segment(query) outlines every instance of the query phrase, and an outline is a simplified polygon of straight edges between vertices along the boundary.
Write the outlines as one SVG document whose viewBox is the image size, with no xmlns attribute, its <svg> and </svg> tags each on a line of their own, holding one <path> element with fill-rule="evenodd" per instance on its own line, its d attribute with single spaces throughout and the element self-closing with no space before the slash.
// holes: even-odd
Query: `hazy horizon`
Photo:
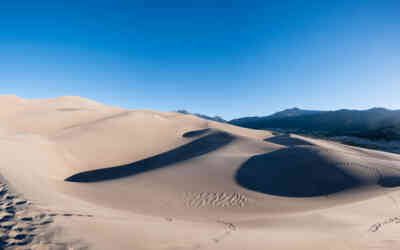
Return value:
<svg viewBox="0 0 400 250">
<path fill-rule="evenodd" d="M 205 1 L 199 6 L 192 2 L 174 1 L 168 6 L 160 1 L 145 3 L 140 1 L 109 3 L 103 1 L 88 3 L 56 3 L 49 1 L 28 2 L 24 1 L 17 3 L 1 3 L 0 8 L 0 23 L 3 27 L 0 43 L 1 60 L 0 93 L 17 95 L 26 98 L 45 98 L 69 95 L 78 95 L 107 104 L 133 109 L 151 109 L 165 111 L 184 109 L 190 112 L 222 117 L 227 120 L 245 116 L 262 116 L 293 107 L 312 110 L 361 109 L 380 107 L 399 110 L 400 46 L 400 22 L 397 16 L 400 9 L 400 3 L 396 1 L 337 1 L 333 2 L 317 1 L 256 1 L 251 3 Z"/>
</svg>

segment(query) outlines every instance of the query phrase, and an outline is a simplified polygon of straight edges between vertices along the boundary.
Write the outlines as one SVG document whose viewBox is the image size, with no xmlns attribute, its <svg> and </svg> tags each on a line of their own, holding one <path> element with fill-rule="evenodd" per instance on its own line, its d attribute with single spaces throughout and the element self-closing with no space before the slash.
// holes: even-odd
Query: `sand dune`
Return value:
<svg viewBox="0 0 400 250">
<path fill-rule="evenodd" d="M 30 100 L 12 96 L 0 96 L 0 171 L 5 185 L 1 194 L 0 238 L 2 247 L 22 249 L 265 249 L 398 249 L 400 245 L 396 236 L 399 213 L 400 155 L 346 146 L 336 143 L 293 135 L 274 135 L 267 131 L 250 130 L 177 113 L 142 110 L 129 110 L 108 106 L 79 97 L 66 97 L 42 100 Z M 13 189 L 14 196 L 5 194 Z"/>
</svg>

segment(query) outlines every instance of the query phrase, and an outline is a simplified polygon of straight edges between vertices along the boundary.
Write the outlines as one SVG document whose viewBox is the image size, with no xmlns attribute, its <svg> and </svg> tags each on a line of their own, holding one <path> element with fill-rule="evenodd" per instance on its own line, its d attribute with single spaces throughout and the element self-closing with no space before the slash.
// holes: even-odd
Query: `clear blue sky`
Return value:
<svg viewBox="0 0 400 250">
<path fill-rule="evenodd" d="M 78 95 L 109 104 L 135 109 L 151 109 L 167 111 L 181 109 L 212 115 L 220 115 L 227 119 L 250 115 L 263 115 L 294 106 L 309 109 L 367 108 L 378 106 L 400 109 L 400 0 L 323 1 L 250 0 L 178 1 L 151 0 L 133 1 L 40 1 L 1 1 L 0 9 L 0 93 L 15 94 L 27 98 L 43 98 L 67 95 Z"/>
</svg>

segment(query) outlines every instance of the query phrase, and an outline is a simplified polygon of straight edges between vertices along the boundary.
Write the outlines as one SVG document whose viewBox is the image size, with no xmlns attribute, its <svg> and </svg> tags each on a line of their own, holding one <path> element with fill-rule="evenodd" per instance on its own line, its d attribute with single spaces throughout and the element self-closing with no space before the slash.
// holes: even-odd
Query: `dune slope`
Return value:
<svg viewBox="0 0 400 250">
<path fill-rule="evenodd" d="M 55 242 L 66 249 L 85 247 L 95 249 L 265 249 L 266 245 L 273 249 L 322 249 L 328 245 L 334 249 L 388 249 L 400 246 L 395 237 L 400 179 L 400 155 L 356 148 L 335 143 L 292 135 L 275 136 L 267 131 L 250 130 L 177 113 L 142 110 L 129 110 L 108 106 L 79 97 L 66 97 L 43 100 L 28 100 L 13 96 L 0 96 L 0 153 L 0 173 L 10 188 L 30 202 L 24 213 L 39 211 L 46 216 L 54 215 L 46 227 L 36 227 L 23 245 L 35 249 L 45 249 Z M 20 247 L 11 239 L 14 225 L 8 228 L 6 221 L 0 221 L 5 237 L 5 246 L 11 249 Z M 49 235 L 41 241 L 39 235 Z"/>
</svg>

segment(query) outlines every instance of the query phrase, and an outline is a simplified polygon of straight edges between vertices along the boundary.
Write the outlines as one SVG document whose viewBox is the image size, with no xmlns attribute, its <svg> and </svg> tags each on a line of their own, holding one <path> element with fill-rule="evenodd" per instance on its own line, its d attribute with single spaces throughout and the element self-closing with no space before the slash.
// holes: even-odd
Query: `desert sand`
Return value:
<svg viewBox="0 0 400 250">
<path fill-rule="evenodd" d="M 398 234 L 400 227 L 400 155 L 375 151 L 294 135 L 275 135 L 267 131 L 250 130 L 173 112 L 161 112 L 146 110 L 132 110 L 104 105 L 81 97 L 63 97 L 51 99 L 24 99 L 11 95 L 0 95 L 0 126 L 0 248 L 11 249 L 103 249 L 111 250 L 143 249 L 223 249 L 227 250 L 306 249 L 400 249 Z"/>
</svg>

